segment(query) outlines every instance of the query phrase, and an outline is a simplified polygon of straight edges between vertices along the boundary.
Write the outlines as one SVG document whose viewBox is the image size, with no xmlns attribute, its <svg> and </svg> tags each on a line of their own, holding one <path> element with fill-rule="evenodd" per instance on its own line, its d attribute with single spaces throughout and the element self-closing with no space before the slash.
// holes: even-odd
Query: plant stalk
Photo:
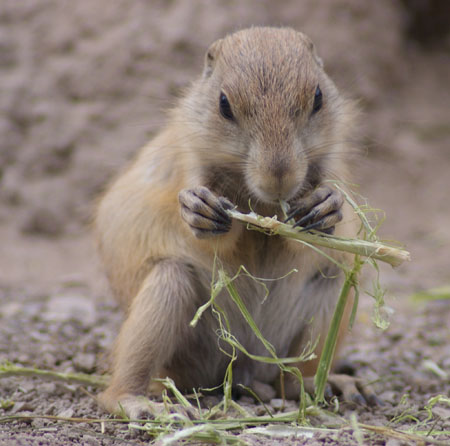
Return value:
<svg viewBox="0 0 450 446">
<path fill-rule="evenodd" d="M 279 221 L 275 218 L 267 217 L 262 217 L 253 212 L 246 214 L 240 212 L 234 209 L 226 211 L 229 216 L 239 221 L 247 223 L 255 227 L 263 229 L 272 235 L 280 235 L 289 238 L 309 243 L 315 245 L 347 252 L 382 261 L 387 263 L 394 267 L 401 265 L 405 261 L 410 259 L 410 252 L 388 245 L 384 243 L 359 239 L 352 239 L 331 235 L 324 234 L 317 231 L 306 232 L 301 232 L 301 228 L 295 228 L 291 225 Z"/>
</svg>

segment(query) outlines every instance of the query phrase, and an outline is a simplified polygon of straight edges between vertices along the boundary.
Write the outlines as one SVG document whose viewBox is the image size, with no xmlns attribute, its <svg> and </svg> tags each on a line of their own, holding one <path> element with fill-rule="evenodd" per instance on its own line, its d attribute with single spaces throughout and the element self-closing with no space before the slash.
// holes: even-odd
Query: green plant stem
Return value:
<svg viewBox="0 0 450 446">
<path fill-rule="evenodd" d="M 351 288 L 355 286 L 358 274 L 361 268 L 362 263 L 356 255 L 353 269 L 346 274 L 345 280 L 341 290 L 325 341 L 320 358 L 316 375 L 314 379 L 315 389 L 315 404 L 320 403 L 325 401 L 324 394 L 327 381 L 336 348 L 339 331 Z"/>
<path fill-rule="evenodd" d="M 8 362 L 6 363 L 0 364 L 0 379 L 14 376 L 37 377 L 45 379 L 61 381 L 66 383 L 73 384 L 89 385 L 97 387 L 106 387 L 109 379 L 107 376 L 103 376 L 80 373 L 67 373 L 17 366 Z"/>
<path fill-rule="evenodd" d="M 357 239 L 352 239 L 336 236 L 324 234 L 316 231 L 301 232 L 301 228 L 293 228 L 292 225 L 280 222 L 276 218 L 262 217 L 252 212 L 248 214 L 242 213 L 234 209 L 227 211 L 228 215 L 237 220 L 267 231 L 273 235 L 280 235 L 289 238 L 302 241 L 319 246 L 347 252 L 379 260 L 387 263 L 394 267 L 399 265 L 410 258 L 409 252 L 380 242 Z"/>
</svg>

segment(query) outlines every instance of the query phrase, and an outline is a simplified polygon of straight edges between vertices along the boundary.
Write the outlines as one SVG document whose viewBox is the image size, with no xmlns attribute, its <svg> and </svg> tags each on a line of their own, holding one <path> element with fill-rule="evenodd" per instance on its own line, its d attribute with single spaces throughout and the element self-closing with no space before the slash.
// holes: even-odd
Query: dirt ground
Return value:
<svg viewBox="0 0 450 446">
<path fill-rule="evenodd" d="M 363 295 L 357 323 L 342 356 L 357 366 L 357 375 L 373 384 L 385 406 L 374 408 L 341 406 L 340 413 L 348 420 L 401 429 L 450 431 L 450 407 L 443 405 L 434 406 L 432 427 L 423 408 L 434 395 L 450 395 L 450 299 L 416 303 L 410 297 L 414 292 L 450 284 L 449 254 L 450 190 L 450 92 L 449 31 L 442 22 L 449 12 L 445 1 L 381 0 L 373 3 L 354 0 L 255 1 L 185 0 L 125 1 L 5 0 L 0 3 L 0 360 L 60 371 L 100 372 L 122 319 L 103 278 L 88 227 L 94 201 L 106 183 L 164 123 L 164 113 L 184 86 L 200 73 L 204 51 L 210 43 L 228 32 L 251 25 L 290 25 L 311 35 L 336 85 L 360 100 L 363 113 L 360 126 L 362 155 L 355 174 L 362 195 L 387 214 L 379 235 L 404 243 L 412 255 L 412 261 L 396 270 L 382 267 L 382 283 L 387 289 L 386 302 L 393 312 L 389 329 L 381 333 L 371 322 L 372 300 Z M 128 429 L 127 425 L 107 424 L 104 432 L 92 422 L 73 423 L 41 419 L 13 420 L 4 418 L 21 414 L 92 418 L 106 417 L 89 394 L 78 386 L 27 378 L 0 379 L 0 445 L 146 445 L 151 438 Z M 241 436 L 248 444 L 335 445 L 358 445 L 358 433 L 351 430 L 316 433 L 313 438 L 267 438 L 251 434 Z M 370 434 L 362 444 L 397 446 L 407 442 Z M 450 433 L 438 439 L 450 443 Z"/>
</svg>

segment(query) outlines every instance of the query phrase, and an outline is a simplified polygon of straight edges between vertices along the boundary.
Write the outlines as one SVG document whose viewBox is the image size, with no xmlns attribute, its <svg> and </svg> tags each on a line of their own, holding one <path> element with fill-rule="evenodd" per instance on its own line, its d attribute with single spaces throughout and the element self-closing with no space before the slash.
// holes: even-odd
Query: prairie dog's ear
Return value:
<svg viewBox="0 0 450 446">
<path fill-rule="evenodd" d="M 203 76 L 205 78 L 209 77 L 213 71 L 215 64 L 223 42 L 223 39 L 220 39 L 211 44 L 206 53 L 204 65 Z"/>
<path fill-rule="evenodd" d="M 313 57 L 313 58 L 320 68 L 323 68 L 324 66 L 323 60 L 318 56 L 315 45 L 309 37 L 302 33 L 301 33 L 303 38 L 305 41 L 307 46 L 311 53 Z"/>
<path fill-rule="evenodd" d="M 313 57 L 317 64 L 321 68 L 323 68 L 323 61 L 319 56 L 317 53 L 316 48 L 316 47 L 313 42 L 309 37 L 306 37 L 308 44 L 309 52 L 310 50 Z"/>
<path fill-rule="evenodd" d="M 325 67 L 324 66 L 324 64 L 322 58 L 319 57 L 316 51 L 316 48 L 314 44 L 312 42 L 311 50 L 313 57 L 316 62 L 319 66 L 321 68 Z"/>
</svg>

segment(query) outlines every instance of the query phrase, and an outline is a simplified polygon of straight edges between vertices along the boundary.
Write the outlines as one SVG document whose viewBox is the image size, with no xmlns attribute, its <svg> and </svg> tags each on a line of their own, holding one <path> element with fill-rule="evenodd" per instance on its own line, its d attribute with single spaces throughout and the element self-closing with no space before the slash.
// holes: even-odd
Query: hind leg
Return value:
<svg viewBox="0 0 450 446">
<path fill-rule="evenodd" d="M 123 409 L 130 418 L 137 418 L 145 413 L 156 414 L 161 410 L 157 403 L 146 400 L 142 397 L 146 393 L 150 380 L 160 376 L 165 365 L 170 361 L 176 350 L 182 348 L 184 342 L 189 336 L 189 323 L 195 313 L 197 299 L 192 272 L 188 266 L 177 260 L 166 259 L 157 263 L 148 275 L 137 295 L 132 302 L 128 315 L 120 331 L 114 350 L 112 379 L 108 387 L 99 397 L 100 404 L 109 412 L 120 413 Z"/>
</svg>

